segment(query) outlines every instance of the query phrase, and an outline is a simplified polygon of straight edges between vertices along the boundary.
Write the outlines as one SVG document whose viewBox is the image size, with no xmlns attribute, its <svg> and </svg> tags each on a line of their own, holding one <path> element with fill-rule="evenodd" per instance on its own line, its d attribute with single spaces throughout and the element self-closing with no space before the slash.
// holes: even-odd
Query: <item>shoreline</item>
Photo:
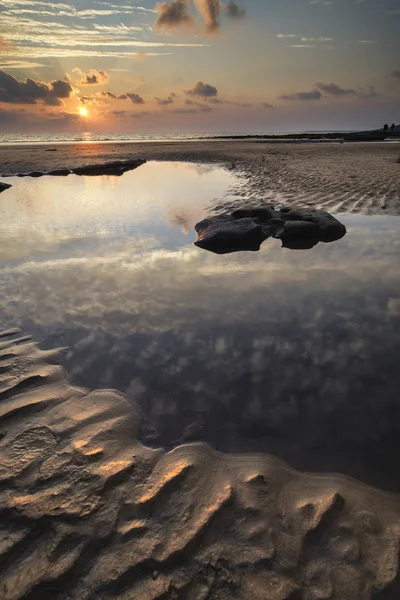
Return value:
<svg viewBox="0 0 400 600">
<path fill-rule="evenodd" d="M 333 212 L 361 212 L 365 214 L 400 214 L 400 176 L 399 149 L 396 144 L 377 142 L 339 143 L 334 141 L 321 143 L 265 142 L 258 140 L 213 140 L 170 142 L 96 142 L 11 146 L 0 146 L 0 181 L 22 173 L 45 172 L 66 168 L 70 170 L 86 165 L 121 160 L 145 159 L 151 161 L 187 162 L 215 165 L 225 168 L 236 174 L 241 181 L 234 193 L 237 197 L 235 206 L 253 204 L 266 202 L 320 208 Z"/>
</svg>

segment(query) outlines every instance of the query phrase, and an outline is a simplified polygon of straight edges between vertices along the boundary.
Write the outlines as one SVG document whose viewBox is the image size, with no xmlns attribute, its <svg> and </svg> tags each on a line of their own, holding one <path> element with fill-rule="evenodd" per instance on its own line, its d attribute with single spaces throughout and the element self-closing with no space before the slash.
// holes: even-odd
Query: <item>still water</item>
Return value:
<svg viewBox="0 0 400 600">
<path fill-rule="evenodd" d="M 300 469 L 341 472 L 387 489 L 399 490 L 400 428 L 400 217 L 338 216 L 348 229 L 346 237 L 331 244 L 320 244 L 308 251 L 281 249 L 279 240 L 265 240 L 260 252 L 215 255 L 195 247 L 193 227 L 213 205 L 235 202 L 236 179 L 224 169 L 180 163 L 149 163 L 120 177 L 79 177 L 6 180 L 14 186 L 0 195 L 0 330 L 16 326 L 33 335 L 43 348 L 68 346 L 64 364 L 71 382 L 91 388 L 118 388 L 141 407 L 143 422 L 141 437 L 147 444 L 169 448 L 188 440 L 203 440 L 227 452 L 270 452 Z"/>
</svg>

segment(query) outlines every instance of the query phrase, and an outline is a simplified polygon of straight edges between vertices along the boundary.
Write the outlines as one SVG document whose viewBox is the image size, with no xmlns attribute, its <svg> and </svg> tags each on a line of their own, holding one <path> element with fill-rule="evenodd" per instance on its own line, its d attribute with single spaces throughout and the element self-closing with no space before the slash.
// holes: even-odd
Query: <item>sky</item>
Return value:
<svg viewBox="0 0 400 600">
<path fill-rule="evenodd" d="M 69 3 L 59 0 L 0 0 L 0 132 L 189 132 L 267 132 L 369 129 L 400 121 L 400 0 L 134 0 L 74 0 Z"/>
</svg>

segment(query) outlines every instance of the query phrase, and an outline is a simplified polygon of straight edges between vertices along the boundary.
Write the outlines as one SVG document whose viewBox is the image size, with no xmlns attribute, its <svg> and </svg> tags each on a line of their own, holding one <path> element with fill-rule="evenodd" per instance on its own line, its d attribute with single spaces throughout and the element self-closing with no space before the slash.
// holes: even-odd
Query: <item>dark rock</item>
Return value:
<svg viewBox="0 0 400 600">
<path fill-rule="evenodd" d="M 60 169 L 55 169 L 51 171 L 48 172 L 47 175 L 54 176 L 67 176 L 72 173 L 71 172 L 69 169 L 65 168 L 58 168 Z"/>
<path fill-rule="evenodd" d="M 43 172 L 35 171 L 31 172 L 26 176 L 29 176 L 35 178 L 41 177 L 45 174 Z"/>
<path fill-rule="evenodd" d="M 54 152 L 58 150 L 55 148 L 50 148 L 52 149 L 47 149 L 44 151 L 49 152 Z"/>
<path fill-rule="evenodd" d="M 218 224 L 224 224 L 228 221 L 233 221 L 233 216 L 226 214 L 222 214 L 213 217 L 209 217 L 204 219 L 195 225 L 194 229 L 195 229 L 196 233 L 200 234 L 207 230 L 210 226 L 215 226 Z"/>
<path fill-rule="evenodd" d="M 127 171 L 132 170 L 140 166 L 147 161 L 144 159 L 133 159 L 135 160 L 117 161 L 113 161 L 100 164 L 87 165 L 73 169 L 72 172 L 77 175 L 86 175 L 90 176 L 105 175 L 110 175 L 119 176 Z"/>
<path fill-rule="evenodd" d="M 282 247 L 293 249 L 309 249 L 313 247 L 319 242 L 330 242 L 342 238 L 346 233 L 346 227 L 330 214 L 324 211 L 305 209 L 294 210 L 289 207 L 285 207 L 275 210 L 271 205 L 253 208 L 236 210 L 230 215 L 222 215 L 205 219 L 196 225 L 195 230 L 199 234 L 195 244 L 205 249 L 220 253 L 226 253 L 241 250 L 259 250 L 261 243 L 270 236 L 282 240 Z"/>
<path fill-rule="evenodd" d="M 328 242 L 337 240 L 341 238 L 346 234 L 346 227 L 334 217 L 325 211 L 312 210 L 308 209 L 300 209 L 298 210 L 292 210 L 284 214 L 284 219 L 291 221 L 299 221 L 311 222 L 318 226 L 319 229 L 320 241 Z"/>
<path fill-rule="evenodd" d="M 7 184 L 2 182 L 0 182 L 0 193 L 10 188 L 11 186 L 12 188 L 11 184 Z"/>
<path fill-rule="evenodd" d="M 274 214 L 274 208 L 271 206 L 267 206 L 263 207 L 259 207 L 246 209 L 240 209 L 236 210 L 232 213 L 233 219 L 242 219 L 247 217 L 250 218 L 257 218 L 261 223 L 265 223 L 269 221 L 273 218 Z"/>
<path fill-rule="evenodd" d="M 283 241 L 291 239 L 300 239 L 309 238 L 318 240 L 320 236 L 320 228 L 315 223 L 307 221 L 299 221 L 288 221 L 284 223 L 283 231 L 281 232 L 280 237 Z"/>
<path fill-rule="evenodd" d="M 239 251 L 258 251 L 261 244 L 266 238 L 261 225 L 256 223 L 250 218 L 245 218 L 236 220 L 229 217 L 216 217 L 209 218 L 197 224 L 195 228 L 198 235 L 195 245 L 207 250 L 220 254 L 229 253 Z"/>
</svg>

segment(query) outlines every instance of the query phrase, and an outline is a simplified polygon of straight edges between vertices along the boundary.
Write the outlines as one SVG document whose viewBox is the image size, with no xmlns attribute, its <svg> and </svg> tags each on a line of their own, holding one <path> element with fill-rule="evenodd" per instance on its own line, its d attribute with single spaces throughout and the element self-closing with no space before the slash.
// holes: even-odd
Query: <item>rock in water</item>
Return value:
<svg viewBox="0 0 400 600">
<path fill-rule="evenodd" d="M 321 210 L 297 209 L 299 210 L 291 210 L 283 214 L 284 220 L 287 221 L 302 221 L 308 223 L 313 223 L 318 226 L 319 232 L 319 241 L 329 242 L 341 239 L 346 234 L 346 230 L 345 226 L 329 213 Z"/>
<path fill-rule="evenodd" d="M 250 218 L 245 218 L 236 220 L 228 216 L 206 218 L 196 225 L 195 229 L 198 235 L 195 245 L 207 250 L 220 254 L 230 253 L 241 250 L 244 251 L 258 251 L 261 244 L 267 236 L 263 231 L 261 224 Z"/>
<path fill-rule="evenodd" d="M 112 175 L 119 176 L 127 171 L 132 170 L 140 166 L 147 161 L 144 159 L 135 159 L 131 160 L 127 160 L 123 161 L 121 160 L 108 162 L 100 164 L 87 165 L 73 169 L 72 172 L 78 175 L 87 175 L 91 176 L 104 175 Z"/>
<path fill-rule="evenodd" d="M 259 219 L 260 222 L 265 223 L 269 222 L 275 215 L 273 206 L 266 206 L 264 207 L 253 208 L 247 209 L 236 209 L 232 214 L 233 219 L 242 219 L 247 217 L 255 219 Z"/>
<path fill-rule="evenodd" d="M 195 228 L 198 238 L 195 243 L 199 247 L 219 253 L 225 253 L 243 250 L 259 250 L 261 243 L 270 236 L 282 240 L 282 247 L 293 249 L 310 249 L 320 242 L 331 242 L 342 238 L 346 233 L 346 227 L 334 217 L 325 211 L 302 209 L 295 210 L 289 207 L 285 207 L 276 210 L 271 206 L 237 209 L 231 215 L 227 214 L 208 218 L 197 224 Z"/>
<path fill-rule="evenodd" d="M 9 184 L 5 184 L 7 183 L 0 182 L 0 193 L 10 188 L 12 186 Z"/>
<path fill-rule="evenodd" d="M 55 169 L 53 170 L 48 172 L 47 174 L 51 176 L 67 176 L 72 173 L 71 172 L 69 169 L 65 168 L 58 168 L 60 169 Z"/>
</svg>

